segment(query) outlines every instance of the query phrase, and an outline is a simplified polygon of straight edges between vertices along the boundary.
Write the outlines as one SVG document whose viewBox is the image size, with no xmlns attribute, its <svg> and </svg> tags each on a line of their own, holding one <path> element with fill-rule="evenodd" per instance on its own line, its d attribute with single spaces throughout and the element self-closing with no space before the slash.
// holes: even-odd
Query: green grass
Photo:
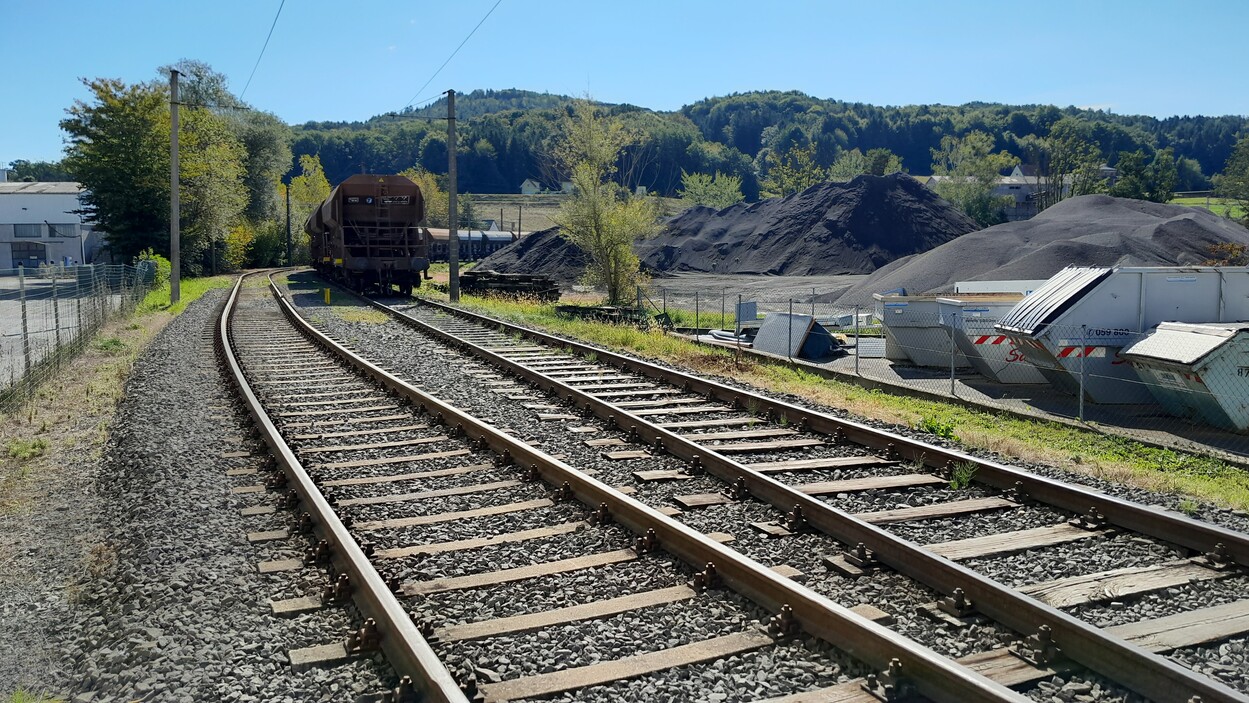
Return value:
<svg viewBox="0 0 1249 703">
<path fill-rule="evenodd" d="M 1206 208 L 1219 215 L 1237 220 L 1244 220 L 1246 214 L 1243 208 L 1232 201 L 1220 198 L 1189 197 L 1187 198 L 1176 198 L 1170 201 L 1170 204 L 1201 207 Z"/>
<path fill-rule="evenodd" d="M 25 461 L 40 456 L 46 452 L 49 447 L 48 439 L 40 438 L 27 439 L 23 438 L 15 438 L 6 443 L 5 450 L 8 457 L 21 461 Z"/>
<path fill-rule="evenodd" d="M 6 703 L 61 703 L 62 699 L 51 698 L 38 694 L 29 693 L 19 689 L 11 694 L 8 698 L 2 700 Z"/>
<path fill-rule="evenodd" d="M 220 288 L 227 288 L 233 286 L 236 276 L 230 275 L 221 275 L 212 277 L 186 278 L 180 281 L 180 299 L 178 303 L 170 306 L 170 290 L 168 285 L 161 288 L 150 291 L 138 305 L 138 312 L 142 314 L 163 311 L 175 314 L 179 313 L 190 303 L 202 296 L 209 290 Z"/>
<path fill-rule="evenodd" d="M 776 393 L 796 395 L 826 406 L 842 408 L 857 415 L 907 427 L 922 426 L 932 433 L 959 441 L 964 447 L 997 453 L 1018 460 L 1047 463 L 1112 481 L 1122 482 L 1152 490 L 1177 492 L 1227 507 L 1249 511 L 1249 472 L 1215 458 L 1148 446 L 1128 439 L 1062 423 L 1034 420 L 937 401 L 890 395 L 879 390 L 869 390 L 850 383 L 826 379 L 808 371 L 782 363 L 763 362 L 754 357 L 737 355 L 732 349 L 699 345 L 652 330 L 562 318 L 554 313 L 554 304 L 516 300 L 463 297 L 460 304 L 467 309 L 613 349 L 683 366 L 694 372 L 728 377 Z"/>
<path fill-rule="evenodd" d="M 92 348 L 103 353 L 110 355 L 115 355 L 126 351 L 126 345 L 124 341 L 117 337 L 100 337 L 92 342 Z"/>
</svg>

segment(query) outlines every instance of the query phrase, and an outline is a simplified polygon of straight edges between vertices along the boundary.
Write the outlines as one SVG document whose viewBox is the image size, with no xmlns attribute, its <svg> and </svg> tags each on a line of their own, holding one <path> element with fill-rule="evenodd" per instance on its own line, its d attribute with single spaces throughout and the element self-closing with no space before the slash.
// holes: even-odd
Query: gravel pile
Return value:
<svg viewBox="0 0 1249 703">
<path fill-rule="evenodd" d="M 586 263 L 585 253 L 561 234 L 558 226 L 535 232 L 487 256 L 475 268 L 482 271 L 493 270 L 501 273 L 546 274 L 561 282 L 577 282 L 584 272 Z"/>
<path fill-rule="evenodd" d="M 971 219 L 911 177 L 900 173 L 887 176 L 860 175 L 847 183 L 823 182 L 796 194 L 750 204 L 742 203 L 719 211 L 706 207 L 695 207 L 669 220 L 659 237 L 637 243 L 636 248 L 645 268 L 658 273 L 678 271 L 780 275 L 867 274 L 897 259 L 935 248 L 979 228 Z"/>
<path fill-rule="evenodd" d="M 190 306 L 159 335 L 135 365 L 94 489 L 100 510 L 94 515 L 83 515 L 84 531 L 98 533 L 101 544 L 95 575 L 82 585 L 81 618 L 62 624 L 64 640 L 58 644 L 74 668 L 63 690 L 73 702 L 142 701 L 231 701 L 342 700 L 378 690 L 394 678 L 387 665 L 364 659 L 343 667 L 296 674 L 289 667 L 286 650 L 334 641 L 358 620 L 351 609 L 333 609 L 285 620 L 273 617 L 267 600 L 293 590 L 308 596 L 325 583 L 319 574 L 260 575 L 255 565 L 289 547 L 248 544 L 245 532 L 267 527 L 265 522 L 241 518 L 238 511 L 256 497 L 231 495 L 230 487 L 258 482 L 257 476 L 229 478 L 225 471 L 245 464 L 245 460 L 221 458 L 222 453 L 248 448 L 240 440 L 249 428 L 215 365 L 209 332 L 223 293 L 215 290 Z"/>
<path fill-rule="evenodd" d="M 1029 220 L 1001 224 L 959 238 L 880 269 L 842 295 L 838 304 L 872 303 L 871 294 L 901 288 L 912 294 L 951 291 L 955 282 L 975 280 L 1045 280 L 1067 266 L 1143 266 L 1200 265 L 1211 257 L 1209 246 L 1223 242 L 1249 244 L 1249 229 L 1204 209 L 1091 194 L 1062 201 Z"/>
</svg>

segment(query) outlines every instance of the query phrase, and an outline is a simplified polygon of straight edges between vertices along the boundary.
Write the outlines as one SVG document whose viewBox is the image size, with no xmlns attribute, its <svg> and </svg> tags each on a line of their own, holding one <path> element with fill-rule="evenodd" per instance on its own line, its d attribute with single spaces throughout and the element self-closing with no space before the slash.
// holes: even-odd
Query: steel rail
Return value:
<svg viewBox="0 0 1249 703">
<path fill-rule="evenodd" d="M 558 381 L 393 308 L 371 301 L 373 305 L 428 334 L 465 349 L 582 407 L 646 442 L 687 461 L 696 462 L 705 470 L 728 482 L 743 478 L 751 494 L 783 511 L 799 506 L 810 525 L 849 545 L 864 543 L 882 563 L 946 595 L 960 587 L 980 612 L 1021 633 L 1031 634 L 1044 624 L 1050 627 L 1055 641 L 1067 657 L 1153 700 L 1183 703 L 1198 695 L 1204 701 L 1235 701 L 1245 703 L 1249 698 L 1222 684 L 1140 648 L 1054 608 L 840 510 L 815 497 L 803 493 L 749 467 L 565 383 Z M 631 362 L 627 357 L 537 332 L 532 338 L 597 353 L 600 362 L 607 356 Z M 767 398 L 710 382 L 727 392 L 718 398 L 739 403 L 744 395 L 766 407 Z M 813 426 L 820 414 L 787 404 L 779 404 L 806 421 Z M 485 319 L 523 334 L 532 331 L 492 319 Z M 693 386 L 697 378 L 674 372 Z M 885 448 L 891 443 L 877 443 L 877 447 Z M 655 365 L 637 362 L 655 370 Z M 865 430 L 873 429 L 852 423 Z"/>
<path fill-rule="evenodd" d="M 1111 524 L 1203 553 L 1213 552 L 1221 543 L 1231 559 L 1242 566 L 1249 566 L 1249 534 L 1198 521 L 1177 512 L 1139 504 L 952 449 L 938 446 L 810 409 L 603 349 L 433 301 L 420 299 L 423 304 L 545 343 L 597 355 L 600 362 L 658 380 L 738 406 L 749 405 L 817 433 L 842 436 L 851 442 L 877 450 L 893 449 L 899 457 L 940 469 L 968 461 L 978 467 L 973 480 L 1004 490 L 1021 489 L 1030 499 L 1079 514 L 1086 514 L 1093 508 Z M 402 312 L 372 300 L 368 302 L 377 308 L 404 316 Z"/>
<path fill-rule="evenodd" d="M 895 658 L 901 663 L 902 671 L 918 692 L 935 701 L 952 703 L 1000 701 L 1023 703 L 1029 699 L 862 616 L 748 558 L 718 542 L 439 399 L 421 391 L 349 350 L 305 321 L 275 283 L 270 284 L 286 315 L 308 338 L 458 433 L 500 454 L 502 460 L 535 470 L 541 478 L 558 487 L 567 484 L 575 498 L 592 507 L 607 504 L 611 519 L 640 536 L 653 532 L 661 548 L 699 570 L 712 563 L 722 583 L 773 613 L 788 605 L 799 627 L 883 672 Z"/>
<path fill-rule="evenodd" d="M 331 562 L 335 568 L 349 576 L 352 596 L 364 617 L 375 619 L 380 636 L 380 646 L 388 661 L 400 676 L 409 676 L 426 700 L 441 703 L 469 703 L 457 682 L 420 633 L 418 628 L 348 531 L 288 445 L 284 441 L 252 390 L 235 353 L 229 327 L 237 309 L 236 305 L 245 275 L 235 284 L 223 309 L 216 331 L 217 348 L 233 382 L 260 434 L 287 479 L 287 485 L 298 493 L 303 508 L 312 518 L 314 530 L 331 545 Z"/>
</svg>

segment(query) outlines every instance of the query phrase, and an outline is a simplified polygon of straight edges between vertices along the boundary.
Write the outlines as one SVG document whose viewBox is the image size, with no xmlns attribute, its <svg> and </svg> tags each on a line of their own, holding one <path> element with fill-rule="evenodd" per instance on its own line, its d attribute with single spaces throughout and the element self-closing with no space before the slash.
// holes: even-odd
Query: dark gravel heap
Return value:
<svg viewBox="0 0 1249 703">
<path fill-rule="evenodd" d="M 659 237 L 639 243 L 636 247 L 645 267 L 656 272 L 686 271 L 776 275 L 867 274 L 901 257 L 930 250 L 978 228 L 976 223 L 914 179 L 900 173 L 887 176 L 860 175 L 848 183 L 823 182 L 797 194 L 750 204 L 742 203 L 720 211 L 705 207 L 695 207 L 670 220 Z"/>
<path fill-rule="evenodd" d="M 871 293 L 904 287 L 910 294 L 951 291 L 954 282 L 973 280 L 1036 280 L 1048 278 L 1067 266 L 1143 266 L 1198 265 L 1210 258 L 1209 246 L 1216 243 L 1231 242 L 1249 245 L 1249 229 L 1201 208 L 1170 205 L 1094 194 L 1065 200 L 1029 220 L 1002 224 L 963 237 L 881 269 L 845 293 L 838 301 L 844 304 L 871 300 Z"/>
<path fill-rule="evenodd" d="M 558 227 L 554 227 L 533 233 L 504 248 L 489 255 L 476 266 L 476 270 L 492 270 L 502 273 L 532 273 L 548 275 L 561 282 L 573 282 L 579 280 L 584 272 L 586 261 L 584 252 L 562 235 Z"/>
</svg>

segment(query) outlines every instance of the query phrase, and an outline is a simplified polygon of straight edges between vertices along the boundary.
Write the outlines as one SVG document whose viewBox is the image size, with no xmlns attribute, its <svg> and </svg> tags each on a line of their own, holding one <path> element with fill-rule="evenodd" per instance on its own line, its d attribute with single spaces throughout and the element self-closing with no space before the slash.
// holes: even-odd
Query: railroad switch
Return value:
<svg viewBox="0 0 1249 703">
<path fill-rule="evenodd" d="M 599 526 L 607 524 L 611 522 L 611 516 L 607 505 L 604 501 L 594 510 L 588 515 L 587 522 L 592 526 Z"/>
<path fill-rule="evenodd" d="M 564 481 L 557 489 L 551 493 L 551 500 L 557 503 L 564 502 L 571 500 L 574 496 L 573 490 L 569 482 Z"/>
<path fill-rule="evenodd" d="M 328 540 L 319 540 L 316 545 L 305 550 L 305 554 L 304 561 L 308 564 L 327 564 L 331 559 L 331 548 Z"/>
<path fill-rule="evenodd" d="M 768 632 L 775 637 L 780 638 L 789 637 L 795 635 L 799 632 L 799 624 L 794 616 L 792 607 L 788 604 L 783 604 L 778 614 L 769 619 L 767 624 Z"/>
<path fill-rule="evenodd" d="M 863 690 L 879 700 L 890 703 L 912 700 L 916 697 L 913 685 L 907 677 L 903 674 L 901 661 L 893 657 L 885 671 L 879 674 L 868 674 L 862 686 Z"/>
<path fill-rule="evenodd" d="M 1069 524 L 1087 530 L 1099 530 L 1105 528 L 1107 524 L 1105 516 L 1099 512 L 1094 505 L 1085 514 L 1077 516 L 1069 520 Z"/>
<path fill-rule="evenodd" d="M 643 536 L 636 538 L 634 545 L 634 550 L 640 555 L 654 552 L 658 547 L 659 541 L 656 533 L 653 528 L 648 528 L 646 532 Z"/>
<path fill-rule="evenodd" d="M 1038 668 L 1043 668 L 1047 667 L 1061 656 L 1061 650 L 1053 640 L 1051 628 L 1047 625 L 1041 625 L 1036 633 L 1020 641 L 1009 648 L 1010 653 Z"/>
<path fill-rule="evenodd" d="M 346 650 L 351 654 L 368 654 L 379 650 L 381 636 L 374 618 L 367 618 L 362 626 L 348 635 L 346 642 Z"/>
<path fill-rule="evenodd" d="M 341 573 L 332 585 L 328 585 L 323 589 L 322 598 L 322 603 L 329 604 L 341 605 L 350 601 L 351 595 L 351 587 L 348 573 Z"/>
<path fill-rule="evenodd" d="M 1230 551 L 1224 543 L 1217 543 L 1212 550 L 1194 559 L 1195 562 L 1212 569 L 1219 570 L 1227 570 L 1232 568 L 1236 565 Z"/>
<path fill-rule="evenodd" d="M 719 585 L 720 579 L 715 566 L 713 562 L 708 562 L 704 570 L 696 573 L 690 583 L 690 587 L 697 592 L 704 592 Z"/>
<path fill-rule="evenodd" d="M 724 493 L 730 500 L 737 501 L 741 501 L 747 499 L 750 495 L 746 482 L 745 477 L 738 477 Z"/>
</svg>

